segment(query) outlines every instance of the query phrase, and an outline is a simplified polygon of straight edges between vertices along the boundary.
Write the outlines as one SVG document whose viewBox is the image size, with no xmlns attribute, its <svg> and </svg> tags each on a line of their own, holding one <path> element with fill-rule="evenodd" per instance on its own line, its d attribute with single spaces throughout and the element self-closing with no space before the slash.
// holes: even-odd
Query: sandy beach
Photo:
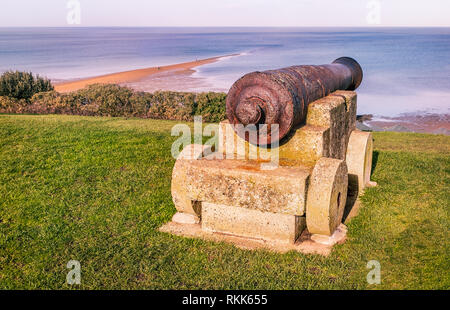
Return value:
<svg viewBox="0 0 450 310">
<path fill-rule="evenodd" d="M 70 81 L 58 82 L 54 82 L 55 90 L 62 93 L 69 92 L 84 88 L 89 85 L 98 83 L 105 84 L 116 84 L 125 85 L 137 90 L 145 91 L 166 90 L 176 90 L 180 91 L 188 88 L 192 89 L 198 87 L 206 86 L 202 80 L 192 78 L 191 75 L 195 72 L 194 68 L 200 66 L 216 62 L 225 57 L 237 56 L 237 54 L 220 56 L 188 62 L 170 65 L 132 70 Z"/>
<path fill-rule="evenodd" d="M 450 135 L 450 114 L 422 113 L 407 113 L 396 117 L 379 117 L 367 122 L 367 123 L 374 131 L 390 131 L 405 132 L 428 133 L 441 134 Z"/>
</svg>

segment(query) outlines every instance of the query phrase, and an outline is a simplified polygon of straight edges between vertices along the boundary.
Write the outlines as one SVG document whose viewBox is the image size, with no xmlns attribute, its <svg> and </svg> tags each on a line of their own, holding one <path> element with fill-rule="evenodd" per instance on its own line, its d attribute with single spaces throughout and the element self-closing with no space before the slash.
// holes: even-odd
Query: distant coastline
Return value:
<svg viewBox="0 0 450 310">
<path fill-rule="evenodd" d="M 169 65 L 131 70 L 76 80 L 54 82 L 55 90 L 59 92 L 64 93 L 78 90 L 93 84 L 114 84 L 125 85 L 138 90 L 152 91 L 155 86 L 161 89 L 172 89 L 183 88 L 186 81 L 181 81 L 179 77 L 188 76 L 195 72 L 194 68 L 200 66 L 216 62 L 223 58 L 228 57 L 236 56 L 240 54 L 229 54 L 231 55 L 226 55 Z M 152 85 L 154 81 L 149 81 L 155 74 L 160 81 L 163 76 L 164 78 L 163 86 L 161 83 L 155 83 L 158 85 Z"/>
<path fill-rule="evenodd" d="M 441 134 L 450 135 L 450 114 L 438 113 L 417 112 L 413 113 L 405 113 L 394 117 L 374 115 L 358 115 L 357 120 L 357 127 L 362 130 L 381 131 L 407 132 Z"/>
</svg>

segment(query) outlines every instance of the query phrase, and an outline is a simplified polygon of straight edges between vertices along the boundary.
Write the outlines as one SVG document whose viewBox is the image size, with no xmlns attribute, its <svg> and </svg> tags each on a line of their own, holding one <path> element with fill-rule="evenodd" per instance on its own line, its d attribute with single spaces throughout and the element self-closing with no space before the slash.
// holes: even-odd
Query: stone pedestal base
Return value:
<svg viewBox="0 0 450 310">
<path fill-rule="evenodd" d="M 196 224 L 200 223 L 200 220 L 198 216 L 192 214 L 180 212 L 178 212 L 172 217 L 172 221 L 176 223 L 183 224 Z"/>
<path fill-rule="evenodd" d="M 263 249 L 280 253 L 285 253 L 289 251 L 296 251 L 305 254 L 315 254 L 327 256 L 332 252 L 333 245 L 315 242 L 311 237 L 306 228 L 295 243 L 280 242 L 276 240 L 268 240 L 255 238 L 251 238 L 216 232 L 212 232 L 203 230 L 200 224 L 181 224 L 172 221 L 164 225 L 159 229 L 160 231 L 184 237 L 193 238 L 199 238 L 205 240 L 217 242 L 224 242 L 232 244 L 241 249 L 252 250 Z M 345 241 L 346 237 L 346 229 L 343 234 L 337 243 L 341 243 Z"/>
<path fill-rule="evenodd" d="M 344 242 L 346 238 L 347 232 L 347 228 L 344 224 L 340 224 L 338 227 L 331 236 L 326 235 L 314 234 L 311 235 L 311 240 L 312 240 L 317 243 L 325 245 L 332 246 L 336 244 Z"/>
<path fill-rule="evenodd" d="M 306 222 L 305 217 L 279 213 L 266 212 L 237 207 L 208 203 L 206 202 L 202 204 L 202 229 L 209 232 L 216 232 L 229 234 L 256 239 L 277 240 L 281 243 L 294 243 L 298 238 L 306 226 Z"/>
</svg>

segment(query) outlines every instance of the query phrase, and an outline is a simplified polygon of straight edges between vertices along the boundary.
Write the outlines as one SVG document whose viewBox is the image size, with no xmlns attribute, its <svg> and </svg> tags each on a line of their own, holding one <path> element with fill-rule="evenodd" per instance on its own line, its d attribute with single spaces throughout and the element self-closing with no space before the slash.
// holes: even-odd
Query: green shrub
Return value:
<svg viewBox="0 0 450 310">
<path fill-rule="evenodd" d="M 13 98 L 20 99 L 24 99 L 28 100 L 36 93 L 50 91 L 54 90 L 54 88 L 49 80 L 38 76 L 38 75 L 34 77 L 32 73 L 16 71 L 7 71 L 0 76 L 0 96 L 7 96 Z"/>
<path fill-rule="evenodd" d="M 18 99 L 5 96 L 0 96 L 0 111 L 4 113 L 21 113 L 23 109 L 28 103 L 23 99 Z"/>
<path fill-rule="evenodd" d="M 219 93 L 209 92 L 207 93 L 201 93 L 197 94 L 196 98 L 195 103 L 194 115 L 202 115 L 204 120 L 208 122 L 219 122 L 226 118 L 226 108 L 225 104 L 226 98 L 226 93 Z"/>
<path fill-rule="evenodd" d="M 178 92 L 164 91 L 157 91 L 147 98 L 149 101 L 149 106 L 147 114 L 147 117 L 151 118 L 160 119 L 179 120 L 183 120 L 187 121 L 193 119 L 195 102 L 195 94 L 193 93 Z"/>
<path fill-rule="evenodd" d="M 68 114 L 92 116 L 117 116 L 192 121 L 194 116 L 202 114 L 204 122 L 218 122 L 225 119 L 225 106 L 226 94 L 210 92 L 206 93 L 199 93 L 164 91 L 159 91 L 152 93 L 138 92 L 126 87 L 112 84 L 94 84 L 80 90 L 68 93 L 59 93 L 53 90 L 36 93 L 28 100 L 13 100 L 1 99 L 10 97 L 0 97 L 0 112 L 5 113 L 64 114 Z"/>
<path fill-rule="evenodd" d="M 129 116 L 133 115 L 133 106 L 131 100 L 133 96 L 133 90 L 118 85 L 108 84 L 103 85 L 91 85 L 84 89 L 77 91 L 74 95 L 79 95 L 82 99 L 81 105 L 93 104 L 98 106 L 98 115 L 107 116 Z"/>
</svg>

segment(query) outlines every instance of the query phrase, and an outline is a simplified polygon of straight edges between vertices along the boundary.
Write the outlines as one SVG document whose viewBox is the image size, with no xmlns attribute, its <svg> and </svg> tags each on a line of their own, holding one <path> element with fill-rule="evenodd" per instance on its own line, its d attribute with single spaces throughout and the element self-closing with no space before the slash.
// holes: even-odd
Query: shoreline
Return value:
<svg viewBox="0 0 450 310">
<path fill-rule="evenodd" d="M 450 135 L 450 114 L 446 113 L 436 113 L 419 112 L 415 113 L 407 113 L 393 117 L 367 114 L 363 115 L 358 115 L 357 120 L 357 127 L 361 130 L 384 131 L 402 132 L 425 133 Z"/>
<path fill-rule="evenodd" d="M 164 82 L 163 88 L 183 88 L 183 85 L 179 85 L 187 82 L 182 80 L 184 80 L 195 72 L 194 68 L 204 65 L 214 63 L 219 61 L 223 58 L 237 56 L 240 54 L 230 54 L 187 62 L 168 65 L 144 68 L 131 70 L 85 78 L 77 80 L 57 82 L 54 83 L 55 90 L 61 93 L 65 93 L 81 89 L 89 85 L 98 83 L 103 84 L 118 84 L 130 86 L 132 89 L 141 90 L 138 84 L 144 84 L 144 86 L 150 86 L 151 89 L 152 78 L 164 76 Z M 180 80 L 179 77 L 185 78 Z"/>
</svg>

